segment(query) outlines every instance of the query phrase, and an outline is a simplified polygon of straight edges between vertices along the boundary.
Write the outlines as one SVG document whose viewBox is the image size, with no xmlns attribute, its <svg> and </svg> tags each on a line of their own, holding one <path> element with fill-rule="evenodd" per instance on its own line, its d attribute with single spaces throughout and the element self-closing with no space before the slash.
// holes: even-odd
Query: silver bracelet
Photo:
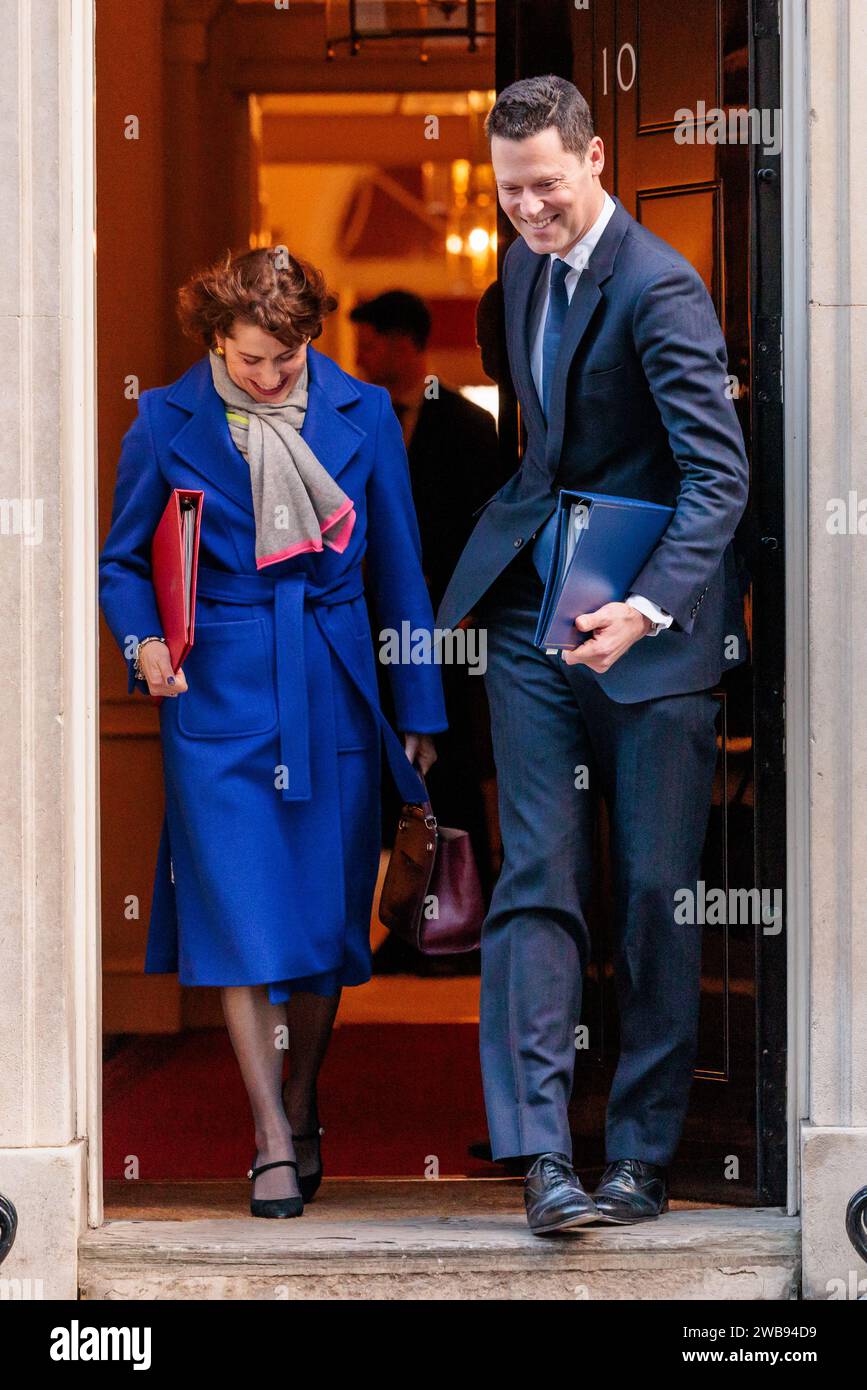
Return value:
<svg viewBox="0 0 867 1390">
<path fill-rule="evenodd" d="M 141 680 L 145 679 L 141 670 L 140 662 L 141 652 L 143 648 L 148 642 L 159 641 L 167 645 L 165 637 L 157 635 L 150 635 L 140 640 L 137 646 L 134 664 L 134 675 L 136 679 Z"/>
</svg>

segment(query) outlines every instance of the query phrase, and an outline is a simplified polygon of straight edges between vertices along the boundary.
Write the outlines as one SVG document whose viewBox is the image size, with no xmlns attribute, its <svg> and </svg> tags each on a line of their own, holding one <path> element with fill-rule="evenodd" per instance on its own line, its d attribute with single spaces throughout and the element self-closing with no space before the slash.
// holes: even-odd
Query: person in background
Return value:
<svg viewBox="0 0 867 1390">
<path fill-rule="evenodd" d="M 508 361 L 501 352 L 501 341 L 504 336 L 504 306 L 501 282 L 495 279 L 484 291 L 477 306 L 476 317 L 476 338 L 480 353 L 483 371 L 492 381 L 514 393 Z"/>
<path fill-rule="evenodd" d="M 497 430 L 492 415 L 431 376 L 427 349 L 431 331 L 431 315 L 423 300 L 410 292 L 394 289 L 355 307 L 349 315 L 357 327 L 357 365 L 365 379 L 388 390 L 402 428 L 410 462 L 411 483 L 422 541 L 422 562 L 434 607 L 438 603 L 474 525 L 474 513 L 500 486 Z"/>
<path fill-rule="evenodd" d="M 436 607 L 474 525 L 476 512 L 501 485 L 497 428 L 492 415 L 431 375 L 428 352 L 432 323 L 430 311 L 420 296 L 396 288 L 358 305 L 349 314 L 357 329 L 357 368 L 370 383 L 387 388 L 404 434 L 422 549 L 422 564 L 432 602 Z M 437 738 L 437 761 L 428 780 L 432 806 L 440 822 L 469 831 L 485 891 L 490 888 L 494 869 L 486 801 L 486 784 L 494 778 L 486 702 L 480 675 L 470 675 L 466 666 L 441 666 L 450 728 Z M 426 960 L 392 936 L 376 952 L 376 969 L 438 973 L 464 968 L 458 959 Z M 386 832 L 396 813 L 393 789 L 383 787 L 383 827 Z M 478 957 L 475 951 L 465 967 L 477 969 Z M 387 707 L 388 691 L 383 688 L 382 697 Z"/>
</svg>

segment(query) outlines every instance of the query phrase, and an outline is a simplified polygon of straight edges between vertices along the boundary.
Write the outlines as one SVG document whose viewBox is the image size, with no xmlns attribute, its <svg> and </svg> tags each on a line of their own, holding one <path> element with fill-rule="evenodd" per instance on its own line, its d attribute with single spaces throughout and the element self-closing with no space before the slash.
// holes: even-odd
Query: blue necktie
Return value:
<svg viewBox="0 0 867 1390">
<path fill-rule="evenodd" d="M 569 307 L 569 301 L 564 279 L 572 267 L 560 258 L 556 258 L 551 266 L 549 302 L 543 337 L 543 364 L 542 368 L 543 408 L 547 419 L 550 413 L 549 408 L 552 382 L 559 351 L 563 328 Z M 546 581 L 553 548 L 556 517 L 556 511 L 548 520 L 539 533 L 533 545 L 532 554 L 533 563 L 542 581 Z"/>
<path fill-rule="evenodd" d="M 549 301 L 543 336 L 543 364 L 542 368 L 543 388 L 543 408 L 547 419 L 549 415 L 550 394 L 554 373 L 559 351 L 563 328 L 569 307 L 569 300 L 565 284 L 566 277 L 572 267 L 564 260 L 558 258 L 553 261 L 551 269 Z"/>
</svg>

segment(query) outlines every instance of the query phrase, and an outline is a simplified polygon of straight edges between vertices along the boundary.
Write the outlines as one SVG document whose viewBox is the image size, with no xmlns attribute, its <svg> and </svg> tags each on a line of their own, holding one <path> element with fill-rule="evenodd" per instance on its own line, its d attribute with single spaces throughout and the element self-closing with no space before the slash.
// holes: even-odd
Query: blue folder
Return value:
<svg viewBox="0 0 867 1390">
<path fill-rule="evenodd" d="M 539 535 L 534 548 L 534 562 L 544 561 L 550 549 L 544 593 L 535 636 L 535 645 L 550 651 L 575 648 L 593 634 L 579 632 L 573 620 L 579 615 L 595 611 L 606 603 L 625 600 L 634 581 L 674 517 L 674 508 L 640 500 L 585 492 L 560 490 L 557 509 Z"/>
</svg>

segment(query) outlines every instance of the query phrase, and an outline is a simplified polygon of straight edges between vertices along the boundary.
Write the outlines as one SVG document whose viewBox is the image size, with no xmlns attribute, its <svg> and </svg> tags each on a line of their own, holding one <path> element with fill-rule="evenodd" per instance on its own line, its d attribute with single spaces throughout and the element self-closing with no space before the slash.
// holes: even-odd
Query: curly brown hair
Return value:
<svg viewBox="0 0 867 1390">
<path fill-rule="evenodd" d="M 216 333 L 231 337 L 233 324 L 238 320 L 260 327 L 291 348 L 298 348 L 308 336 L 312 339 L 320 337 L 324 318 L 337 307 L 338 298 L 328 291 L 323 273 L 311 264 L 290 254 L 284 245 L 251 250 L 233 257 L 230 251 L 219 261 L 195 272 L 178 291 L 176 308 L 184 333 L 210 349 L 216 346 Z"/>
</svg>

